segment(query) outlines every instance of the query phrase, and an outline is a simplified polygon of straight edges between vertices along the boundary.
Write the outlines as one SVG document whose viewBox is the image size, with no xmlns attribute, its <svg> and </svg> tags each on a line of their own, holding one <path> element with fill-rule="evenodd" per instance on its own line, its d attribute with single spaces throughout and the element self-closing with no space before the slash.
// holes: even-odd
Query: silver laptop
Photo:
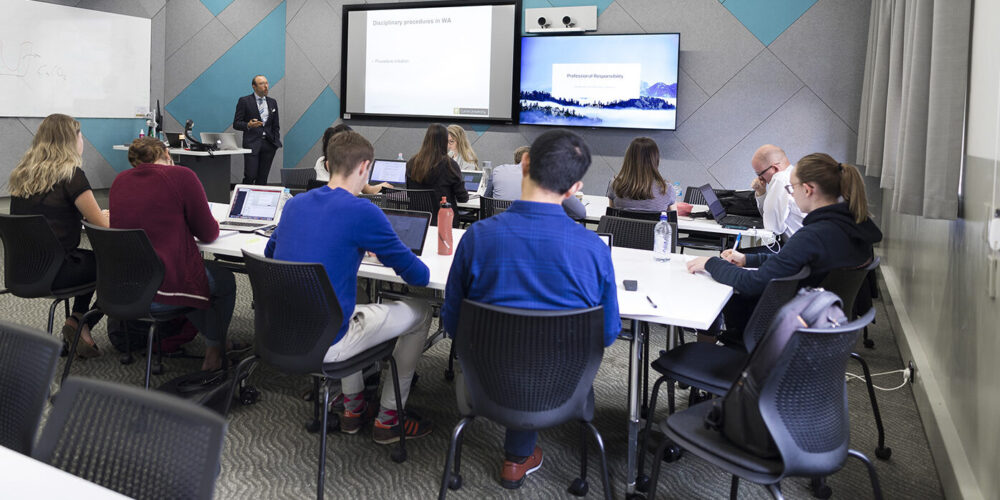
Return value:
<svg viewBox="0 0 1000 500">
<path fill-rule="evenodd" d="M 235 150 L 240 149 L 236 141 L 236 137 L 235 133 L 214 133 L 200 132 L 201 142 L 210 145 L 216 145 L 219 150 Z"/>
<path fill-rule="evenodd" d="M 485 172 L 472 170 L 462 170 L 461 172 L 464 185 L 470 196 L 470 198 L 475 198 L 485 194 L 486 186 L 486 179 Z"/>
<path fill-rule="evenodd" d="M 281 198 L 284 188 L 280 186 L 263 186 L 239 184 L 235 186 L 230 203 L 227 219 L 220 221 L 220 229 L 244 232 L 251 232 L 277 224 L 280 215 L 279 208 Z"/>
<path fill-rule="evenodd" d="M 386 182 L 395 187 L 405 188 L 406 184 L 406 162 L 401 160 L 384 160 L 376 159 L 373 164 L 370 173 L 369 183 L 373 185 Z"/>
</svg>

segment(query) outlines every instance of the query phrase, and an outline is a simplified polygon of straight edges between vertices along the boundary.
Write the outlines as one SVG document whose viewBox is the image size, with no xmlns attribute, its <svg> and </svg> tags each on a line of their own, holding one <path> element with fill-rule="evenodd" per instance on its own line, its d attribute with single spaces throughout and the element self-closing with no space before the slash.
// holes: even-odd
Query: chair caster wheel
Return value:
<svg viewBox="0 0 1000 500">
<path fill-rule="evenodd" d="M 131 364 L 135 362 L 135 360 L 134 356 L 130 353 L 122 355 L 121 355 L 119 359 L 120 364 L 127 365 Z"/>
<path fill-rule="evenodd" d="M 589 485 L 587 481 L 580 478 L 575 478 L 567 490 L 569 493 L 575 496 L 580 497 L 586 496 L 589 490 Z"/>
<path fill-rule="evenodd" d="M 650 479 L 648 475 L 644 474 L 640 474 L 636 479 L 635 488 L 638 491 L 644 492 L 648 492 L 649 485 Z"/>
<path fill-rule="evenodd" d="M 832 495 L 832 489 L 828 485 L 824 484 L 818 487 L 814 488 L 813 487 L 812 496 L 816 498 L 823 500 L 829 499 Z"/>
<path fill-rule="evenodd" d="M 319 420 L 313 420 L 313 421 L 306 423 L 304 426 L 308 433 L 314 434 L 318 433 L 321 423 Z"/>
<path fill-rule="evenodd" d="M 462 476 L 456 473 L 452 473 L 449 478 L 448 484 L 448 488 L 453 491 L 459 490 L 462 486 Z"/>
<path fill-rule="evenodd" d="M 60 353 L 60 357 L 64 357 L 68 356 L 69 351 L 69 347 L 67 343 L 63 341 L 62 347 Z"/>
<path fill-rule="evenodd" d="M 891 457 L 892 453 L 892 449 L 889 447 L 884 447 L 880 448 L 876 448 L 875 453 L 876 457 L 882 460 L 887 460 Z"/>
<path fill-rule="evenodd" d="M 393 462 L 398 463 L 402 463 L 406 461 L 407 457 L 407 451 L 396 448 L 391 453 L 391 458 Z"/>
<path fill-rule="evenodd" d="M 865 339 L 863 343 L 864 343 L 864 347 L 868 348 L 869 349 L 873 349 L 874 347 L 874 341 L 870 339 Z"/>
<path fill-rule="evenodd" d="M 160 375 L 164 373 L 164 369 L 162 364 L 156 363 L 155 363 L 151 365 L 151 373 L 155 375 Z"/>
<path fill-rule="evenodd" d="M 445 380 L 452 381 L 454 378 L 455 374 L 453 370 L 445 370 L 444 375 Z"/>
<path fill-rule="evenodd" d="M 239 400 L 241 405 L 246 406 L 252 405 L 259 401 L 260 393 L 256 388 L 252 386 L 247 386 L 240 389 L 239 394 Z"/>
<path fill-rule="evenodd" d="M 676 445 L 672 445 L 667 447 L 663 456 L 663 461 L 668 463 L 673 462 L 678 460 L 682 457 L 683 453 L 683 449 Z"/>
</svg>

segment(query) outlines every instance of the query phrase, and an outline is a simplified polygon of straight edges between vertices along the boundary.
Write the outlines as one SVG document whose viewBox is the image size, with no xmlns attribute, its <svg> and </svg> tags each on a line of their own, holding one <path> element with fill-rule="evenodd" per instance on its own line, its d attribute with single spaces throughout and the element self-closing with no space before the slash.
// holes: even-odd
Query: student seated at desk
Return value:
<svg viewBox="0 0 1000 500">
<path fill-rule="evenodd" d="M 410 285 L 423 286 L 429 282 L 429 270 L 397 236 L 384 213 L 369 201 L 356 196 L 367 181 L 374 155 L 373 146 L 357 132 L 345 131 L 332 137 L 325 153 L 331 174 L 329 184 L 296 196 L 286 202 L 280 222 L 268 242 L 265 251 L 266 257 L 295 262 L 320 262 L 324 266 L 343 313 L 343 320 L 337 336 L 325 355 L 325 361 L 330 363 L 345 360 L 387 340 L 398 337 L 393 356 L 397 365 L 401 396 L 405 405 L 413 376 L 431 322 L 431 308 L 426 302 L 415 300 L 386 301 L 380 304 L 356 304 L 357 273 L 366 250 L 376 254 L 381 262 L 392 269 Z M 364 380 L 360 371 L 342 380 L 344 410 L 340 418 L 340 430 L 351 435 L 359 432 L 365 420 L 372 418 L 363 396 Z M 374 424 L 373 441 L 386 445 L 398 441 L 397 403 L 394 396 L 393 382 L 391 376 L 383 385 L 380 408 Z M 406 419 L 406 439 L 425 436 L 431 432 L 431 423 L 408 412 Z M 322 227 L 317 230 L 317 221 L 323 221 Z"/>
<path fill-rule="evenodd" d="M 530 146 L 521 146 L 514 151 L 514 164 L 500 165 L 494 169 L 487 183 L 486 196 L 503 200 L 518 200 L 521 196 L 523 179 L 527 178 L 523 173 L 529 161 Z M 574 196 L 563 199 L 561 205 L 568 216 L 574 220 L 580 221 L 586 217 L 586 209 L 582 202 Z"/>
<path fill-rule="evenodd" d="M 472 147 L 467 137 L 465 130 L 459 125 L 455 124 L 447 125 L 448 137 L 448 157 L 454 160 L 458 165 L 461 170 L 480 170 L 479 164 L 479 160 Z"/>
<path fill-rule="evenodd" d="M 330 174 L 326 162 L 325 152 L 329 144 L 330 139 L 335 135 L 341 132 L 352 130 L 350 126 L 342 123 L 332 127 L 330 127 L 325 130 L 322 140 L 322 151 L 324 151 L 324 156 L 320 156 L 313 167 L 316 172 L 316 180 L 324 182 L 328 182 L 330 178 Z M 383 187 L 391 187 L 389 183 L 383 182 L 376 185 L 371 185 L 365 184 L 362 189 L 362 194 L 376 194 L 380 192 Z"/>
<path fill-rule="evenodd" d="M 839 163 L 827 154 L 813 153 L 800 159 L 785 188 L 791 195 L 802 212 L 806 214 L 802 226 L 777 253 L 744 254 L 734 250 L 725 250 L 720 257 L 700 257 L 687 262 L 689 272 L 707 270 L 716 281 L 732 286 L 739 295 L 734 295 L 723 311 L 728 333 L 727 340 L 739 340 L 731 336 L 741 330 L 751 315 L 757 299 L 764 290 L 769 280 L 793 275 L 807 265 L 811 268 L 811 274 L 800 286 L 817 286 L 831 270 L 866 265 L 873 257 L 872 245 L 882 240 L 882 233 L 868 217 L 868 207 L 862 178 L 855 166 Z"/>
<path fill-rule="evenodd" d="M 454 338 L 458 325 L 458 316 L 463 298 L 499 306 L 547 310 L 586 308 L 600 305 L 604 306 L 605 346 L 610 345 L 621 330 L 615 277 L 609 249 L 596 234 L 566 217 L 560 205 L 563 200 L 573 196 L 582 184 L 582 178 L 590 164 L 590 152 L 581 137 L 565 130 L 554 130 L 541 135 L 532 145 L 530 166 L 525 168 L 522 196 L 504 212 L 471 225 L 460 240 L 448 278 L 441 315 L 446 332 Z M 536 445 L 537 432 L 507 429 L 504 447 L 506 455 L 501 474 L 502 485 L 507 488 L 519 488 L 526 475 L 538 469 L 542 461 L 542 450 Z"/>
<path fill-rule="evenodd" d="M 611 207 L 636 211 L 657 212 L 676 210 L 676 195 L 672 186 L 663 179 L 658 170 L 660 158 L 659 151 L 655 141 L 647 137 L 640 137 L 633 140 L 627 149 L 622 167 L 617 176 L 608 185 L 607 196 Z"/>
<path fill-rule="evenodd" d="M 411 159 L 406 162 L 406 189 L 433 190 L 435 203 L 439 203 L 443 196 L 457 213 L 457 202 L 468 202 L 469 194 L 464 184 L 458 164 L 448 156 L 448 131 L 443 125 L 434 123 L 428 127 L 420 149 Z M 437 224 L 437 209 L 432 214 L 432 226 Z"/>
<path fill-rule="evenodd" d="M 195 308 L 185 316 L 206 339 L 206 351 L 202 370 L 216 370 L 222 367 L 222 341 L 228 331 L 234 308 L 236 289 L 233 272 L 214 263 L 204 261 L 195 241 L 212 242 L 219 236 L 219 226 L 211 212 L 203 186 L 192 170 L 174 165 L 165 145 L 154 137 L 135 139 L 129 147 L 128 158 L 134 168 L 118 173 L 108 194 L 112 228 L 127 229 L 143 229 L 164 266 L 165 276 L 150 308 L 155 313 L 184 308 Z"/>
<path fill-rule="evenodd" d="M 11 215 L 43 215 L 65 251 L 64 259 L 51 287 L 55 289 L 68 288 L 94 282 L 96 278 L 96 262 L 93 251 L 79 248 L 82 219 L 102 227 L 108 227 L 107 215 L 102 211 L 96 201 L 84 171 L 80 168 L 84 143 L 79 122 L 65 114 L 52 114 L 45 118 L 39 126 L 30 146 L 11 173 L 9 181 Z M 83 315 L 90 310 L 93 291 L 75 297 L 71 316 L 66 318 L 62 331 L 63 339 L 70 342 Z M 83 326 L 76 354 L 82 358 L 92 358 L 101 354 L 90 332 L 100 319 L 101 315 L 95 315 Z"/>
</svg>

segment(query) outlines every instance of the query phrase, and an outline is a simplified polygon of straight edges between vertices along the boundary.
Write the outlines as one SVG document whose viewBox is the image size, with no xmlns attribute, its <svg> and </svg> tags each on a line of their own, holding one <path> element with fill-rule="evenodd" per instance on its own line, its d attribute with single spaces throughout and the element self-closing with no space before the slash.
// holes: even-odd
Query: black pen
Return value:
<svg viewBox="0 0 1000 500">
<path fill-rule="evenodd" d="M 658 306 L 653 302 L 651 298 L 647 295 L 646 297 L 648 302 L 652 305 L 653 308 L 658 308 Z"/>
</svg>

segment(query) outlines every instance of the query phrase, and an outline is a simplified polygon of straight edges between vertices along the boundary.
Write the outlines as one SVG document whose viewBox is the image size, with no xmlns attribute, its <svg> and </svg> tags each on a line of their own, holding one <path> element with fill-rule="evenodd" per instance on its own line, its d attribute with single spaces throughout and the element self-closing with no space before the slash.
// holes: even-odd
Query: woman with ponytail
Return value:
<svg viewBox="0 0 1000 500">
<path fill-rule="evenodd" d="M 757 299 L 771 279 L 790 276 L 809 265 L 811 273 L 801 286 L 817 286 L 831 270 L 863 266 L 873 259 L 872 245 L 882 240 L 882 232 L 870 221 L 863 179 L 854 165 L 839 163 L 825 153 L 815 153 L 804 157 L 798 161 L 786 187 L 804 215 L 803 227 L 793 235 L 778 253 L 744 254 L 734 250 L 726 250 L 718 257 L 692 259 L 687 265 L 690 272 L 705 270 L 718 282 L 732 286 L 739 295 L 735 295 L 724 311 L 727 329 L 741 329 L 752 311 Z"/>
</svg>

